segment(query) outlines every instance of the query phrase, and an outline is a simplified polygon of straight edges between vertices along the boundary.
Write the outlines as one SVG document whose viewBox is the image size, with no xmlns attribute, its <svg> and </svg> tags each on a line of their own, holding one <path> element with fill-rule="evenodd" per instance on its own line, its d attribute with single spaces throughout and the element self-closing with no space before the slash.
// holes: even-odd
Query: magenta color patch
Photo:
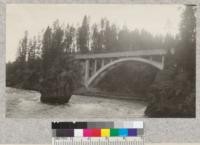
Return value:
<svg viewBox="0 0 200 145">
<path fill-rule="evenodd" d="M 84 129 L 83 132 L 83 136 L 86 137 L 91 137 L 92 135 L 92 129 Z"/>
</svg>

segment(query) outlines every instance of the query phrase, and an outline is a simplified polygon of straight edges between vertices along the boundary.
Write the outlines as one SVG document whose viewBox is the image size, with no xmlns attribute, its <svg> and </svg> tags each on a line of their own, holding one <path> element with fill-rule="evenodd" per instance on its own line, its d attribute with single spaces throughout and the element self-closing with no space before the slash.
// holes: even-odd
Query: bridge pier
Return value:
<svg viewBox="0 0 200 145">
<path fill-rule="evenodd" d="M 104 59 L 101 59 L 101 66 L 102 68 L 105 64 L 105 63 Z"/>
<path fill-rule="evenodd" d="M 162 56 L 162 61 L 161 62 L 164 69 L 164 62 L 165 58 L 163 54 Z"/>
<path fill-rule="evenodd" d="M 97 69 L 97 60 L 95 58 L 94 63 L 94 75 L 96 73 Z"/>
<path fill-rule="evenodd" d="M 150 61 L 153 61 L 153 59 L 151 55 L 150 57 Z"/>
<path fill-rule="evenodd" d="M 89 78 L 89 59 L 85 60 L 85 71 L 84 84 L 87 84 L 87 82 Z"/>
</svg>

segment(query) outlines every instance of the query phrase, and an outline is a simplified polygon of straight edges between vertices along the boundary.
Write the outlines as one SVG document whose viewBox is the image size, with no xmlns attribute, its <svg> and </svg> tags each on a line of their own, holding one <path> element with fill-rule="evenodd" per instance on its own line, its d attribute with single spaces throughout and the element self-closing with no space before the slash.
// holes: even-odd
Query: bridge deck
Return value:
<svg viewBox="0 0 200 145">
<path fill-rule="evenodd" d="M 77 54 L 75 55 L 75 59 L 93 59 L 110 58 L 114 58 L 118 57 L 116 58 L 123 57 L 133 57 L 144 56 L 161 55 L 161 56 L 166 54 L 167 51 L 163 49 L 153 49 L 151 50 L 137 50 L 133 51 L 117 52 L 101 53 L 95 53 L 81 54 Z"/>
</svg>

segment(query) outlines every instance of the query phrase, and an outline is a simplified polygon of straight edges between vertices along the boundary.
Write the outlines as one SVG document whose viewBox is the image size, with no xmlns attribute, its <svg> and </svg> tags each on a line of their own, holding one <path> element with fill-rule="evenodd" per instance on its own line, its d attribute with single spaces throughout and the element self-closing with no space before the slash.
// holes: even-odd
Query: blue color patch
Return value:
<svg viewBox="0 0 200 145">
<path fill-rule="evenodd" d="M 137 129 L 128 129 L 128 136 L 137 136 Z"/>
</svg>

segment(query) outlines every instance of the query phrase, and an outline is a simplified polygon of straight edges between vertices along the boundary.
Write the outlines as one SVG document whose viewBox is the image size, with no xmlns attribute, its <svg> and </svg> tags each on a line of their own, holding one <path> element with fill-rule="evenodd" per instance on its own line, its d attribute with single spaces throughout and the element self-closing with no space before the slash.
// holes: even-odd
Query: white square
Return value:
<svg viewBox="0 0 200 145">
<path fill-rule="evenodd" d="M 143 128 L 143 121 L 134 121 L 134 125 L 133 123 L 134 128 Z"/>
<path fill-rule="evenodd" d="M 83 137 L 83 129 L 75 129 L 74 132 L 74 136 L 77 137 Z"/>
<path fill-rule="evenodd" d="M 133 124 L 132 126 L 133 122 L 131 121 L 125 121 L 124 123 L 124 127 L 127 128 L 133 128 Z"/>
</svg>

